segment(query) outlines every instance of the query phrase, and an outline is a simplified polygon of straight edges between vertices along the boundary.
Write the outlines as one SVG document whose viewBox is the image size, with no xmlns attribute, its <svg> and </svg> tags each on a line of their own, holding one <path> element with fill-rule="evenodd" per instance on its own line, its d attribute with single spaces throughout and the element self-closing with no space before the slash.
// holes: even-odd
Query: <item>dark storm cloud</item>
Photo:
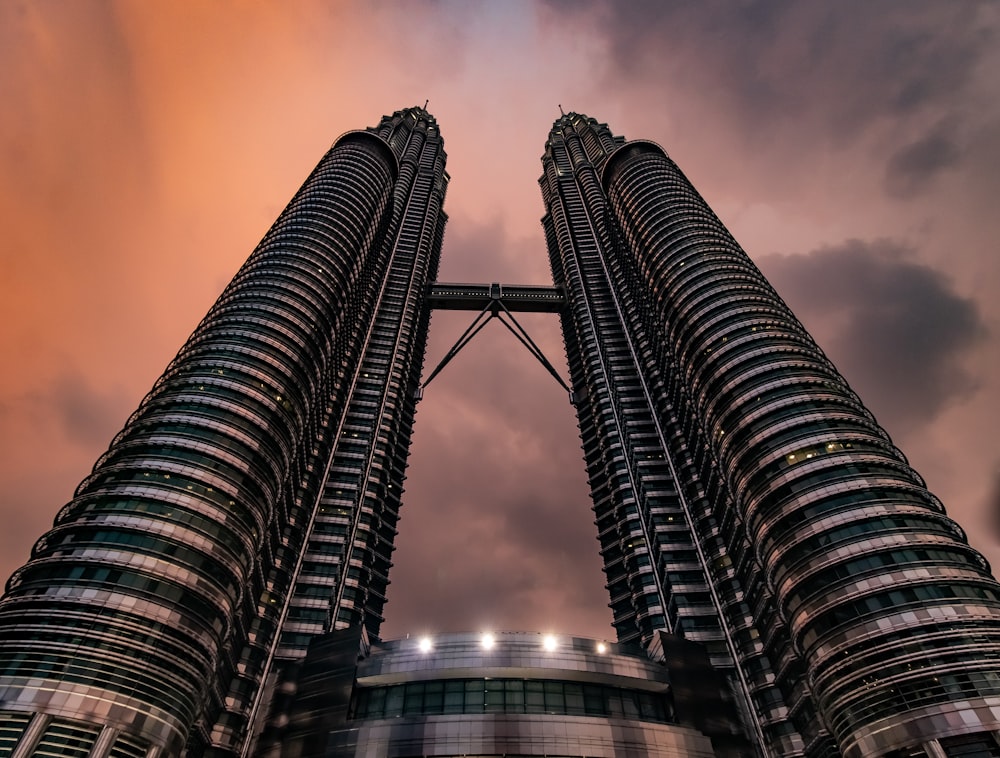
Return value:
<svg viewBox="0 0 1000 758">
<path fill-rule="evenodd" d="M 551 284 L 551 275 L 540 222 L 531 238 L 521 239 L 511 234 L 500 216 L 484 222 L 477 222 L 467 218 L 456 218 L 449 222 L 444 239 L 442 253 L 442 267 L 438 278 L 442 281 L 519 283 L 524 284 Z M 539 195 L 537 205 L 539 219 L 542 212 L 542 203 Z M 530 184 L 524 191 L 532 192 Z"/>
<path fill-rule="evenodd" d="M 945 406 L 975 390 L 974 378 L 961 366 L 963 360 L 988 334 L 975 302 L 958 294 L 943 274 L 913 260 L 913 251 L 892 240 L 863 241 L 854 239 L 835 247 L 822 248 L 805 255 L 763 257 L 758 262 L 769 279 L 881 421 L 893 433 L 901 436 L 932 420 Z"/>
<path fill-rule="evenodd" d="M 753 250 L 810 250 L 847 236 L 918 234 L 928 254 L 945 252 L 956 280 L 987 295 L 997 290 L 994 198 L 998 192 L 996 105 L 979 90 L 1000 80 L 982 54 L 990 43 L 976 25 L 992 21 L 983 3 L 911 2 L 606 2 L 570 0 L 554 15 L 534 4 L 477 2 L 363 3 L 242 4 L 238 15 L 226 4 L 32 3 L 0 2 L 0 90 L 11 117 L 0 122 L 0 218 L 8 243 L 0 246 L 1 320 L 0 485 L 0 580 L 18 565 L 224 284 L 335 136 L 428 97 L 446 138 L 451 177 L 441 280 L 548 282 L 538 187 L 539 153 L 559 102 L 608 120 L 616 133 L 658 140 L 670 149 L 722 215 L 744 213 Z M 562 390 L 501 326 L 494 324 L 430 386 L 419 408 L 383 634 L 416 631 L 423 622 L 463 630 L 491 621 L 508 628 L 542 629 L 557 617 L 564 629 L 601 637 L 610 622 L 576 425 Z M 907 451 L 948 503 L 984 502 L 981 482 L 992 478 L 997 351 L 982 343 L 977 364 L 989 390 L 940 417 Z M 849 306 L 796 304 L 826 349 L 853 349 L 846 319 L 862 307 L 841 282 Z M 435 314 L 426 366 L 429 370 L 472 318 Z M 555 319 L 525 324 L 566 377 Z M 897 203 L 870 191 L 885 188 L 928 188 L 924 203 Z M 955 394 L 932 385 L 918 419 Z M 868 399 L 883 390 L 862 388 L 866 366 L 843 366 Z M 920 143 L 936 133 L 953 143 L 950 152 Z M 777 262 L 795 281 L 810 267 Z M 960 346 L 940 358 L 965 359 L 975 348 Z M 995 324 L 996 306 L 984 297 L 982 311 Z M 118 381 L 132 398 L 114 405 Z M 107 424 L 93 423 L 99 406 L 107 407 Z M 809 268 L 831 277 L 830 265 Z"/>
<path fill-rule="evenodd" d="M 448 478 L 449 487 L 434 487 L 432 494 L 418 480 L 427 477 L 415 471 L 425 463 L 416 458 L 410 495 L 424 494 L 405 503 L 387 615 L 391 635 L 416 630 L 399 628 L 402 619 L 422 618 L 439 630 L 473 629 L 500 624 L 505 628 L 536 628 L 547 618 L 549 624 L 565 623 L 565 615 L 586 607 L 590 619 L 569 625 L 577 631 L 589 630 L 597 635 L 608 623 L 600 573 L 596 563 L 597 547 L 589 500 L 576 472 L 554 471 L 547 477 L 530 466 L 507 462 L 480 439 L 466 438 L 454 448 L 436 448 L 440 466 L 451 466 L 460 473 Z"/>
<path fill-rule="evenodd" d="M 18 431 L 0 436 L 0 458 L 4 465 L 4 485 L 0 494 L 4 528 L 0 533 L 0 582 L 4 581 L 13 569 L 27 558 L 30 547 L 42 531 L 50 527 L 57 509 L 70 498 L 74 486 L 89 470 L 95 454 L 105 449 L 116 431 L 120 428 L 137 399 L 115 385 L 97 386 L 81 371 L 65 367 L 50 383 L 33 389 L 22 389 L 0 403 L 0 429 Z"/>
<path fill-rule="evenodd" d="M 506 629 L 546 627 L 598 636 L 608 635 L 610 620 L 576 420 L 565 392 L 497 320 L 493 320 L 429 385 L 419 406 L 386 614 L 386 636 L 424 631 L 467 630 L 498 625 Z M 546 259 L 540 232 L 535 240 L 512 239 L 499 220 L 475 224 L 467 219 L 446 234 L 441 280 L 545 283 Z M 550 314 L 516 314 L 517 319 L 565 379 L 567 373 L 557 317 Z M 424 379 L 476 314 L 438 311 L 433 317 Z M 428 629 L 413 628 L 411 619 L 423 619 Z"/>
<path fill-rule="evenodd" d="M 903 198 L 917 194 L 927 189 L 936 176 L 943 171 L 955 166 L 960 161 L 961 151 L 953 136 L 948 133 L 945 127 L 939 126 L 921 138 L 902 147 L 890 157 L 886 169 L 886 186 L 890 194 Z"/>
<path fill-rule="evenodd" d="M 727 122 L 750 145 L 804 143 L 813 151 L 825 145 L 847 146 L 873 126 L 893 132 L 903 123 L 918 124 L 945 116 L 957 125 L 969 116 L 969 98 L 993 98 L 992 93 L 973 93 L 979 64 L 994 43 L 995 33 L 983 20 L 985 3 L 898 2 L 773 0 L 681 2 L 652 0 L 618 3 L 596 0 L 581 3 L 550 1 L 561 21 L 574 18 L 583 30 L 604 39 L 607 53 L 607 81 L 634 88 L 651 107 L 660 107 L 682 133 Z M 917 152 L 955 159 L 960 151 L 943 152 L 940 138 Z"/>
<path fill-rule="evenodd" d="M 46 386 L 23 391 L 0 405 L 0 424 L 11 427 L 28 422 L 34 430 L 53 436 L 53 445 L 67 442 L 85 449 L 99 449 L 108 444 L 113 436 L 123 425 L 137 399 L 116 385 L 105 387 L 95 386 L 86 374 L 74 369 L 65 368 Z"/>
<path fill-rule="evenodd" d="M 386 616 L 391 635 L 415 630 L 397 627 L 402 618 L 431 618 L 437 629 L 469 629 L 501 623 L 506 628 L 535 628 L 545 619 L 576 631 L 606 634 L 609 621 L 598 558 L 598 549 L 578 436 L 568 398 L 542 368 L 523 355 L 523 348 L 495 322 L 428 387 L 418 412 L 393 579 Z M 458 327 L 437 323 L 450 336 Z M 539 324 L 525 324 L 536 337 Z M 435 611 L 429 614 L 428 594 Z"/>
<path fill-rule="evenodd" d="M 99 388 L 90 385 L 86 377 L 77 372 L 65 372 L 57 378 L 45 397 L 40 398 L 40 404 L 55 414 L 56 421 L 70 441 L 91 447 L 97 447 L 108 444 L 116 431 L 122 427 L 134 402 L 133 398 L 113 389 Z"/>
</svg>

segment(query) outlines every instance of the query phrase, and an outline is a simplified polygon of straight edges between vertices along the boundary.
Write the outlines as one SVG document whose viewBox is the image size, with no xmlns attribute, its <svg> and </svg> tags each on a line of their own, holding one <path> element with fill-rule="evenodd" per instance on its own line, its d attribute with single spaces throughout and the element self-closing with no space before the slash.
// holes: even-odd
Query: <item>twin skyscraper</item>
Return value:
<svg viewBox="0 0 1000 758">
<path fill-rule="evenodd" d="M 81 757 L 434 755 L 910 757 L 1000 756 L 1000 587 L 961 530 L 672 160 L 654 142 L 625 140 L 584 114 L 563 114 L 548 133 L 540 181 L 549 256 L 556 294 L 617 644 L 518 633 L 387 642 L 379 638 L 446 217 L 446 156 L 436 119 L 417 106 L 340 137 L 302 186 L 10 581 L 0 605 L 0 756 L 64 755 Z M 485 307 L 515 310 L 532 295 L 493 287 Z"/>
</svg>

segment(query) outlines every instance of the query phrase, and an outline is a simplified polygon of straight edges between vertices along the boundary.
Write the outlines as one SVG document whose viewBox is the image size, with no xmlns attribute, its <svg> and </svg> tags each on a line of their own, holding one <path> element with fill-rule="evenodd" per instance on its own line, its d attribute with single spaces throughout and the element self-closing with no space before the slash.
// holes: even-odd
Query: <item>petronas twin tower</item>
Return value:
<svg viewBox="0 0 1000 758">
<path fill-rule="evenodd" d="M 675 164 L 651 141 L 626 141 L 589 117 L 570 112 L 553 123 L 543 159 L 544 228 L 555 287 L 451 287 L 435 284 L 445 224 L 446 158 L 437 122 L 425 109 L 411 107 L 338 139 L 300 189 L 10 581 L 0 605 L 0 756 L 378 756 L 539 755 L 584 756 L 1000 756 L 1000 589 L 984 560 Z M 431 309 L 449 304 L 483 311 L 554 310 L 561 319 L 617 644 L 516 634 L 381 642 L 380 629 Z"/>
</svg>

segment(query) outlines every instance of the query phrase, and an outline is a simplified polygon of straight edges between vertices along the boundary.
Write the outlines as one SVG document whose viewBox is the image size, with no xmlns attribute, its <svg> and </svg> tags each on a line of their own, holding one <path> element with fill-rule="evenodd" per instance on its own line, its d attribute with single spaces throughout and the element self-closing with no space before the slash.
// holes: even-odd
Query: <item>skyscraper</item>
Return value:
<svg viewBox="0 0 1000 758">
<path fill-rule="evenodd" d="M 0 755 L 156 756 L 161 755 L 351 755 L 367 747 L 382 754 L 544 753 L 607 755 L 635 748 L 683 755 L 844 756 L 1000 755 L 1000 588 L 958 527 L 673 162 L 651 141 L 627 142 L 594 120 L 573 112 L 556 120 L 546 144 L 541 185 L 554 288 L 434 287 L 444 228 L 445 154 L 437 123 L 424 108 L 409 108 L 336 141 L 41 539 L 0 602 Z M 379 635 L 430 312 L 446 303 L 478 310 L 555 310 L 560 313 L 618 647 L 539 639 L 525 634 L 478 641 L 463 636 L 382 644 Z"/>
<path fill-rule="evenodd" d="M 676 165 L 651 141 L 626 142 L 592 119 L 572 113 L 557 120 L 546 144 L 541 182 L 547 213 L 543 220 L 556 284 L 568 294 L 563 325 L 613 614 L 619 639 L 646 641 L 659 628 L 705 644 L 716 667 L 729 672 L 750 732 L 773 755 L 941 755 L 938 738 L 994 730 L 1000 725 L 1000 591 L 987 566 L 921 479 Z M 998 753 L 995 737 L 982 737 L 993 753 Z"/>
<path fill-rule="evenodd" d="M 237 753 L 251 736 L 250 724 L 280 688 L 285 664 L 303 656 L 311 636 L 328 628 L 364 623 L 377 634 L 382 609 L 428 320 L 422 299 L 427 284 L 435 275 L 446 216 L 441 210 L 448 180 L 442 141 L 435 120 L 420 108 L 386 117 L 374 130 L 345 133 L 329 150 L 169 366 L 33 550 L 31 560 L 11 577 L 0 611 L 0 705 L 16 725 L 26 714 L 37 713 L 27 728 L 43 736 L 69 730 L 83 745 L 89 740 L 123 755 L 179 754 L 186 743 L 195 752 Z"/>
</svg>

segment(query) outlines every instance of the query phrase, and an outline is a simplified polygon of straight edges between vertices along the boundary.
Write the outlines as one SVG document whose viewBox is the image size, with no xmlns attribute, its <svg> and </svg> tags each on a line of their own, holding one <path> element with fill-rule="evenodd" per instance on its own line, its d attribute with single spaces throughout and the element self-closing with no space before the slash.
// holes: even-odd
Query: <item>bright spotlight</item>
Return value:
<svg viewBox="0 0 1000 758">
<path fill-rule="evenodd" d="M 557 638 L 553 635 L 546 635 L 543 640 L 543 648 L 547 651 L 554 651 L 557 646 Z"/>
<path fill-rule="evenodd" d="M 431 651 L 433 646 L 430 637 L 424 637 L 420 638 L 418 645 L 419 649 L 422 653 L 427 653 Z"/>
<path fill-rule="evenodd" d="M 603 654 L 607 652 L 607 645 L 603 642 L 599 642 L 596 647 L 596 651 L 600 654 Z"/>
<path fill-rule="evenodd" d="M 490 650 L 494 647 L 495 641 L 494 636 L 490 633 L 484 633 L 481 638 L 481 644 L 482 648 L 486 650 Z"/>
</svg>

